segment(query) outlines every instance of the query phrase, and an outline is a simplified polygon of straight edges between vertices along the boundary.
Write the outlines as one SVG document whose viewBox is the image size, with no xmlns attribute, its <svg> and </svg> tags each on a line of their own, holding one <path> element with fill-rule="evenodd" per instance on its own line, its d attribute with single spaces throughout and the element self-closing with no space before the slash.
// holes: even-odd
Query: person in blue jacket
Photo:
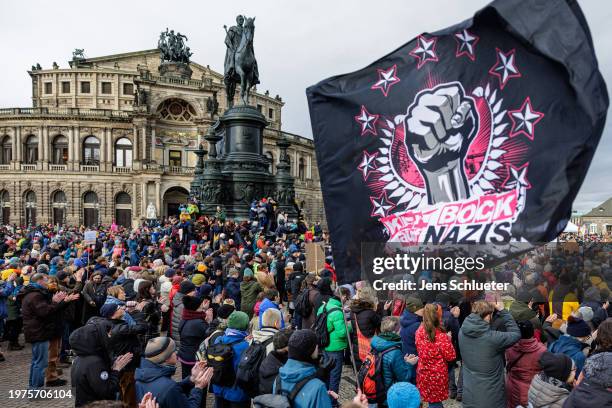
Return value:
<svg viewBox="0 0 612 408">
<path fill-rule="evenodd" d="M 288 346 L 288 360 L 279 370 L 280 381 L 275 381 L 272 392 L 276 393 L 277 385 L 280 385 L 280 392 L 284 394 L 289 394 L 300 381 L 310 378 L 302 387 L 292 402 L 292 408 L 331 408 L 332 404 L 326 388 L 325 383 L 316 377 L 316 370 L 315 362 L 318 357 L 317 335 L 311 330 L 296 330 L 289 339 Z"/>
<path fill-rule="evenodd" d="M 576 377 L 580 375 L 586 359 L 585 353 L 583 353 L 583 349 L 590 347 L 587 343 L 591 336 L 591 329 L 587 323 L 583 320 L 570 315 L 568 319 L 566 334 L 561 336 L 561 337 L 549 345 L 548 350 L 553 353 L 561 353 L 566 355 L 572 359 L 576 365 Z"/>
<path fill-rule="evenodd" d="M 135 375 L 136 385 L 136 400 L 141 401 L 144 395 L 150 392 L 156 400 L 160 408 L 199 408 L 201 403 L 203 389 L 207 388 L 213 373 L 213 368 L 206 368 L 204 363 L 199 363 L 195 365 L 190 376 L 177 383 L 172 378 L 175 373 L 177 360 L 176 346 L 173 340 L 167 337 L 157 337 L 148 341 L 140 367 L 136 369 Z"/>
<path fill-rule="evenodd" d="M 248 348 L 249 344 L 245 339 L 248 335 L 249 318 L 246 313 L 239 311 L 235 311 L 230 314 L 227 323 L 227 328 L 223 336 L 218 337 L 213 344 L 231 344 L 233 351 L 233 367 L 235 373 L 243 353 Z M 250 408 L 251 404 L 250 399 L 243 389 L 233 384 L 231 385 L 222 386 L 213 384 L 212 390 L 215 395 L 215 407 L 223 408 L 227 407 L 236 408 Z"/>
<path fill-rule="evenodd" d="M 404 354 L 417 354 L 415 340 L 415 334 L 422 321 L 423 308 L 424 308 L 423 302 L 418 297 L 408 297 L 406 300 L 406 307 L 400 318 L 400 323 L 401 327 L 400 331 L 400 335 L 402 342 L 402 350 Z"/>
<path fill-rule="evenodd" d="M 259 328 L 263 327 L 262 324 L 262 320 L 263 314 L 267 309 L 272 308 L 276 309 L 280 311 L 279 302 L 280 304 L 280 296 L 278 290 L 274 289 L 270 289 L 266 290 L 264 299 L 260 305 L 259 310 Z M 281 325 L 280 329 L 284 329 L 285 325 L 284 319 L 281 311 Z"/>
</svg>

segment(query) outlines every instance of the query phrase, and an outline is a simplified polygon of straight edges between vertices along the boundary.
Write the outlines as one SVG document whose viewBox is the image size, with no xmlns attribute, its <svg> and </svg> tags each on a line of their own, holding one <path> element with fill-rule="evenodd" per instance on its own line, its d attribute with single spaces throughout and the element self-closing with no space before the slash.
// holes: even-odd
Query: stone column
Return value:
<svg viewBox="0 0 612 408">
<path fill-rule="evenodd" d="M 20 128 L 16 126 L 13 130 L 12 141 L 13 142 L 12 147 L 12 155 L 13 169 L 17 170 L 21 161 L 21 156 L 19 151 L 20 139 Z"/>
<path fill-rule="evenodd" d="M 42 156 L 42 162 L 43 170 L 48 170 L 49 154 L 49 146 L 50 142 L 49 137 L 49 130 L 47 126 L 43 126 L 42 129 L 42 141 L 43 145 Z"/>
<path fill-rule="evenodd" d="M 112 131 L 111 127 L 105 129 L 106 132 L 105 137 L 106 135 L 107 159 L 107 171 L 112 172 L 112 168 L 114 160 L 113 153 Z"/>
<path fill-rule="evenodd" d="M 37 170 L 42 170 L 42 165 L 44 158 L 43 156 L 44 152 L 43 153 L 44 147 L 44 133 L 43 128 L 42 126 L 39 130 L 38 135 L 38 159 L 36 164 L 37 166 Z"/>
<path fill-rule="evenodd" d="M 132 192 L 131 196 L 132 202 L 132 212 L 131 216 L 132 220 L 132 225 L 134 225 L 134 220 L 138 220 L 137 203 L 137 193 L 136 195 L 137 190 L 136 183 L 132 182 Z"/>
<path fill-rule="evenodd" d="M 146 162 L 147 158 L 147 132 L 147 128 L 146 121 L 141 128 L 140 130 L 141 134 L 142 150 L 142 160 Z"/>
<path fill-rule="evenodd" d="M 148 182 L 144 181 L 141 186 L 142 190 L 141 205 L 141 217 L 146 217 L 147 196 L 147 183 Z"/>
<path fill-rule="evenodd" d="M 74 170 L 77 171 L 80 169 L 81 154 L 80 143 L 80 128 L 79 126 L 75 126 L 74 139 L 74 143 L 73 147 L 74 151 Z"/>
<path fill-rule="evenodd" d="M 155 184 L 155 198 L 156 202 L 155 203 L 158 217 L 160 216 L 161 212 L 161 198 L 160 193 L 161 181 L 156 179 Z"/>
<path fill-rule="evenodd" d="M 67 137 L 68 141 L 68 155 L 67 170 L 70 171 L 74 170 L 74 162 L 75 158 L 74 149 L 74 130 L 72 126 L 68 128 L 68 133 Z"/>
</svg>

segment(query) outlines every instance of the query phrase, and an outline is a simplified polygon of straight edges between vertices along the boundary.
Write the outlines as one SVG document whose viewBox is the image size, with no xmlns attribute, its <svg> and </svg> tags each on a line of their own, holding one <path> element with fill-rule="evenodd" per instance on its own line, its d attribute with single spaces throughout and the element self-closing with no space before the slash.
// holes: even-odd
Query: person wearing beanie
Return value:
<svg viewBox="0 0 612 408">
<path fill-rule="evenodd" d="M 402 342 L 402 352 L 406 355 L 417 354 L 415 340 L 416 331 L 422 323 L 424 306 L 422 300 L 415 296 L 410 296 L 405 299 L 406 306 L 400 317 L 400 335 Z M 414 384 L 416 380 L 415 372 L 413 371 L 410 377 L 405 380 Z"/>
<path fill-rule="evenodd" d="M 279 330 L 273 334 L 271 343 L 273 350 L 269 352 L 262 362 L 259 368 L 259 395 L 270 394 L 273 392 L 273 385 L 280 368 L 288 361 L 288 343 L 293 331 L 289 328 L 287 329 Z"/>
<path fill-rule="evenodd" d="M 214 340 L 213 344 L 217 345 L 221 344 L 230 345 L 233 351 L 233 355 L 232 364 L 235 373 L 243 353 L 248 348 L 249 344 L 245 339 L 248 335 L 247 331 L 250 319 L 248 315 L 241 311 L 233 311 L 230 315 L 227 321 L 227 328 L 223 335 L 219 336 Z M 213 384 L 212 389 L 215 395 L 215 406 L 220 407 L 225 407 L 227 406 L 248 408 L 252 405 L 250 399 L 243 389 L 234 384 L 225 384 L 221 385 Z"/>
<path fill-rule="evenodd" d="M 506 378 L 505 382 L 506 390 L 507 406 L 514 407 L 518 405 L 527 406 L 529 388 L 533 378 L 541 369 L 539 363 L 540 356 L 546 351 L 546 347 L 534 336 L 535 332 L 533 324 L 530 320 L 516 322 L 521 332 L 521 339 L 506 351 Z"/>
<path fill-rule="evenodd" d="M 182 378 L 188 377 L 197 361 L 196 352 L 199 346 L 204 339 L 210 335 L 210 324 L 213 318 L 212 308 L 210 308 L 211 302 L 210 298 L 202 298 L 195 296 L 183 296 L 182 300 L 184 306 L 182 314 L 182 320 L 179 326 L 180 336 L 180 342 L 178 354 L 178 359 L 181 364 L 182 374 Z"/>
<path fill-rule="evenodd" d="M 244 271 L 243 280 L 240 284 L 240 310 L 245 313 L 251 318 L 253 317 L 255 303 L 257 302 L 257 297 L 259 293 L 263 291 L 261 286 L 254 277 L 254 275 L 251 269 L 247 267 Z"/>
<path fill-rule="evenodd" d="M 612 352 L 600 352 L 594 354 L 586 360 L 585 365 L 581 374 L 577 380 L 576 386 L 574 387 L 564 405 L 564 407 L 570 408 L 593 407 L 608 407 L 612 406 Z M 612 319 L 610 323 L 612 326 Z"/>
<path fill-rule="evenodd" d="M 192 281 L 184 280 L 179 284 L 179 289 L 172 299 L 171 304 L 170 319 L 171 323 L 169 333 L 173 340 L 180 346 L 180 324 L 182 320 L 184 305 L 182 300 L 184 296 L 195 296 L 197 288 Z"/>
<path fill-rule="evenodd" d="M 583 350 L 588 349 L 591 338 L 591 328 L 583 319 L 570 315 L 567 325 L 566 333 L 553 342 L 548 347 L 548 351 L 555 353 L 561 353 L 566 355 L 572 359 L 576 365 L 577 371 L 576 375 L 578 376 L 582 370 L 586 359 L 586 356 Z"/>
<path fill-rule="evenodd" d="M 318 341 L 317 336 L 313 330 L 295 330 L 288 339 L 288 360 L 278 371 L 280 379 L 280 386 L 283 391 L 287 392 L 291 392 L 297 383 L 307 378 L 311 378 L 301 388 L 293 402 L 293 406 L 300 407 L 307 407 L 328 408 L 332 406 L 331 399 L 328 394 L 326 384 L 316 377 L 316 368 L 314 363 L 319 358 Z M 276 392 L 276 384 L 273 384 L 273 392 Z"/>
<path fill-rule="evenodd" d="M 197 287 L 200 287 L 204 283 L 206 279 L 205 275 L 201 274 L 202 273 L 198 273 L 194 275 L 193 276 L 191 280 L 193 284 Z"/>
<path fill-rule="evenodd" d="M 521 332 L 510 314 L 504 307 L 503 301 L 499 300 L 495 303 L 480 300 L 473 303 L 470 315 L 465 318 L 459 333 L 459 346 L 463 364 L 463 388 L 462 401 L 465 407 L 481 407 L 502 408 L 506 407 L 504 372 L 504 356 L 505 350 L 521 339 Z M 497 319 L 505 331 L 491 330 L 491 319 L 496 310 L 498 314 Z"/>
<path fill-rule="evenodd" d="M 193 367 L 191 375 L 180 382 L 175 382 L 172 378 L 176 370 L 177 357 L 175 341 L 168 337 L 159 337 L 148 340 L 140 366 L 136 371 L 135 375 L 136 385 L 136 400 L 141 401 L 144 395 L 150 392 L 156 400 L 160 408 L 184 407 L 189 408 L 199 408 L 202 402 L 203 390 L 207 388 L 213 373 L 213 368 L 206 368 L 203 362 L 198 363 Z"/>
<path fill-rule="evenodd" d="M 412 384 L 408 382 L 397 382 L 390 387 L 387 393 L 387 404 L 388 408 L 418 408 L 421 404 L 421 398 L 417 388 Z"/>
<path fill-rule="evenodd" d="M 537 312 L 530 307 L 529 304 L 535 301 L 533 292 L 528 288 L 522 287 L 518 290 L 516 299 L 510 306 L 509 311 L 516 322 L 530 320 L 534 328 L 535 333 L 535 337 L 543 343 L 546 343 L 547 339 L 546 332 L 543 330 L 542 325 Z"/>
<path fill-rule="evenodd" d="M 229 276 L 224 286 L 224 290 L 227 298 L 233 299 L 236 308 L 240 309 L 241 305 L 241 301 L 240 284 L 239 278 L 240 274 L 238 270 L 232 267 L 229 271 Z"/>
<path fill-rule="evenodd" d="M 575 283 L 577 279 L 575 273 L 568 272 L 564 272 L 559 275 L 559 283 L 550 290 L 549 297 L 549 306 L 551 314 L 557 314 L 562 320 L 567 321 L 571 314 L 578 310 L 579 304 L 577 294 L 577 289 Z"/>
<path fill-rule="evenodd" d="M 46 264 L 42 263 L 38 265 L 36 269 L 36 273 L 47 274 L 49 274 L 49 266 Z"/>
<path fill-rule="evenodd" d="M 557 354 L 549 352 L 544 352 L 540 357 L 539 361 L 542 371 L 533 377 L 528 393 L 528 403 L 535 408 L 562 408 L 571 390 L 571 385 L 574 381 L 575 377 L 576 369 L 575 365 L 569 357 L 563 354 Z"/>
</svg>

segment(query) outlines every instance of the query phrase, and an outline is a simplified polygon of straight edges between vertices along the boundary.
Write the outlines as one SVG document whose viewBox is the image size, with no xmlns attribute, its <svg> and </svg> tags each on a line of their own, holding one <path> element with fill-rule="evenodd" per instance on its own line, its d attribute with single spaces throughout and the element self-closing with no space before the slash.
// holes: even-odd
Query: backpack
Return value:
<svg viewBox="0 0 612 408">
<path fill-rule="evenodd" d="M 395 345 L 381 352 L 371 349 L 367 356 L 363 362 L 357 376 L 359 386 L 367 398 L 369 403 L 373 404 L 375 403 L 380 404 L 384 402 L 386 398 L 386 392 L 383 373 L 383 357 L 386 353 L 396 349 L 400 349 L 400 345 Z"/>
<path fill-rule="evenodd" d="M 291 392 L 288 393 L 281 389 L 281 383 L 280 376 L 277 376 L 275 383 L 275 392 L 272 394 L 267 394 L 256 396 L 253 400 L 253 408 L 292 408 L 294 400 L 303 387 L 312 379 L 316 378 L 316 375 L 312 375 L 307 377 L 296 383 Z"/>
<path fill-rule="evenodd" d="M 240 387 L 248 396 L 252 398 L 258 395 L 259 387 L 259 369 L 262 362 L 265 358 L 267 354 L 266 351 L 268 345 L 273 341 L 272 336 L 263 342 L 253 340 L 253 341 L 242 355 L 236 372 L 236 385 Z"/>
<path fill-rule="evenodd" d="M 296 313 L 303 317 L 307 317 L 311 315 L 312 309 L 312 305 L 309 299 L 309 295 L 310 289 L 305 289 L 298 295 L 296 300 L 294 303 L 294 309 Z"/>
<path fill-rule="evenodd" d="M 229 387 L 233 386 L 235 382 L 235 374 L 233 364 L 234 351 L 232 345 L 241 341 L 244 339 L 239 339 L 232 342 L 224 344 L 220 343 L 209 345 L 206 355 L 208 366 L 213 368 L 213 374 L 210 383 L 215 385 Z"/>
<path fill-rule="evenodd" d="M 318 343 L 321 349 L 329 346 L 330 342 L 330 336 L 329 331 L 327 325 L 327 319 L 329 314 L 337 310 L 342 310 L 338 307 L 333 307 L 328 310 L 327 305 L 324 301 L 323 303 L 323 311 L 317 316 L 315 321 L 312 326 L 312 330 L 316 333 L 318 339 Z"/>
</svg>

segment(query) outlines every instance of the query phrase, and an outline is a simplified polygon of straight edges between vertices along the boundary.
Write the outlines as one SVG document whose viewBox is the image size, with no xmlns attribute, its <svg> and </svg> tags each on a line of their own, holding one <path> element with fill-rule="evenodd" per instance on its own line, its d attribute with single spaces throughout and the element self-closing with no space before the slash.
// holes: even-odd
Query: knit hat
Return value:
<svg viewBox="0 0 612 408">
<path fill-rule="evenodd" d="M 392 385 L 387 392 L 387 404 L 389 408 L 417 408 L 420 406 L 421 400 L 419 392 L 415 386 L 408 382 L 399 382 Z"/>
<path fill-rule="evenodd" d="M 543 371 L 547 376 L 555 378 L 564 383 L 569 377 L 574 363 L 570 357 L 561 353 L 544 352 L 539 359 L 539 363 Z"/>
<path fill-rule="evenodd" d="M 179 293 L 186 295 L 188 293 L 192 291 L 196 290 L 196 286 L 191 281 L 187 280 L 184 280 L 180 283 L 179 288 Z"/>
<path fill-rule="evenodd" d="M 80 258 L 74 260 L 74 266 L 78 269 L 83 268 L 87 264 Z"/>
<path fill-rule="evenodd" d="M 192 283 L 196 286 L 200 286 L 204 283 L 205 279 L 205 276 L 202 274 L 198 274 L 200 273 L 196 274 L 192 277 Z"/>
<path fill-rule="evenodd" d="M 134 281 L 134 285 L 133 286 L 134 292 L 138 293 L 138 290 L 141 283 L 145 281 L 145 279 L 139 278 Z"/>
<path fill-rule="evenodd" d="M 253 271 L 249 268 L 245 268 L 243 275 L 245 277 L 252 277 L 254 276 Z"/>
<path fill-rule="evenodd" d="M 108 303 L 103 305 L 100 309 L 100 316 L 105 318 L 109 318 L 115 313 L 118 308 L 118 304 L 114 303 Z"/>
<path fill-rule="evenodd" d="M 201 304 L 203 300 L 202 298 L 195 296 L 183 296 L 182 301 L 186 310 L 196 311 Z"/>
<path fill-rule="evenodd" d="M 571 336 L 576 337 L 585 337 L 591 335 L 591 330 L 589 326 L 583 319 L 577 318 L 570 316 L 568 320 L 566 333 Z"/>
<path fill-rule="evenodd" d="M 170 268 L 166 270 L 164 274 L 166 277 L 171 278 L 174 276 L 175 276 L 176 272 L 175 269 Z"/>
<path fill-rule="evenodd" d="M 407 298 L 406 299 L 406 307 L 409 311 L 413 313 L 423 308 L 423 303 L 421 299 L 417 297 L 409 297 Z"/>
<path fill-rule="evenodd" d="M 592 308 L 588 306 L 583 306 L 578 309 L 578 311 L 584 321 L 587 322 L 591 321 L 593 319 L 594 313 Z"/>
<path fill-rule="evenodd" d="M 197 267 L 197 271 L 200 272 L 205 272 L 207 269 L 206 265 L 205 265 L 201 263 Z"/>
<path fill-rule="evenodd" d="M 521 339 L 529 339 L 533 337 L 534 335 L 534 327 L 532 322 L 528 320 L 518 321 L 517 324 L 521 333 Z"/>
<path fill-rule="evenodd" d="M 151 339 L 147 342 L 144 354 L 145 358 L 155 364 L 160 364 L 167 360 L 176 350 L 176 346 L 174 340 L 168 337 L 158 337 Z"/>
<path fill-rule="evenodd" d="M 228 319 L 230 315 L 234 312 L 235 308 L 234 306 L 227 304 L 222 304 L 217 310 L 217 316 L 221 319 Z"/>
<path fill-rule="evenodd" d="M 59 270 L 56 275 L 57 279 L 61 282 L 62 281 L 71 275 L 67 272 L 63 270 Z"/>
<path fill-rule="evenodd" d="M 437 294 L 435 298 L 435 302 L 438 303 L 444 307 L 447 307 L 450 303 L 450 296 L 449 294 L 444 292 L 441 292 Z"/>
<path fill-rule="evenodd" d="M 247 314 L 241 311 L 234 311 L 229 315 L 227 324 L 228 328 L 239 330 L 247 330 L 249 323 L 249 318 Z"/>
<path fill-rule="evenodd" d="M 47 274 L 49 273 L 49 269 L 48 265 L 44 264 L 39 264 L 37 267 L 36 272 L 38 273 Z"/>
<path fill-rule="evenodd" d="M 289 339 L 288 344 L 289 349 L 288 354 L 289 358 L 304 362 L 308 362 L 312 360 L 312 355 L 316 348 L 318 343 L 317 336 L 314 331 L 306 329 L 302 330 L 296 330 Z"/>
<path fill-rule="evenodd" d="M 583 370 L 584 375 L 590 382 L 598 384 L 604 388 L 608 388 L 612 387 L 612 353 L 608 352 L 603 352 L 594 354 L 586 360 Z"/>
</svg>

